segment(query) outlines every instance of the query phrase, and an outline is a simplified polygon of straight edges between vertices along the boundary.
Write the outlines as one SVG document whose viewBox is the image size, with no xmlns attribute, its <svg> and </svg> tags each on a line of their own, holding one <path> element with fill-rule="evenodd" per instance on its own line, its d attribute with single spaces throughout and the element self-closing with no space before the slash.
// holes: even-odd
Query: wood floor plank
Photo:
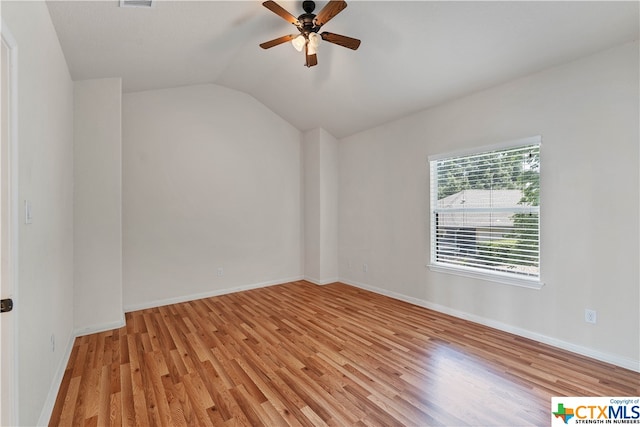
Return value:
<svg viewBox="0 0 640 427">
<path fill-rule="evenodd" d="M 110 365 L 105 364 L 101 366 L 98 390 L 98 403 L 97 424 L 101 426 L 106 426 L 110 424 L 110 395 L 111 397 L 110 388 Z"/>
<path fill-rule="evenodd" d="M 132 381 L 130 367 L 128 363 L 127 363 L 120 366 L 120 371 L 122 391 L 120 394 L 121 403 L 120 407 L 122 412 L 120 418 L 123 425 L 135 425 L 136 421 L 135 408 L 134 403 Z"/>
<path fill-rule="evenodd" d="M 167 403 L 169 407 L 170 417 L 171 423 L 168 425 L 181 427 L 187 425 L 186 419 L 185 419 L 182 406 L 179 401 L 178 392 L 174 384 L 171 380 L 169 376 L 163 376 L 161 380 L 165 394 Z"/>
<path fill-rule="evenodd" d="M 231 426 L 348 426 L 547 425 L 551 396 L 640 396 L 640 374 L 523 338 L 339 283 L 320 286 L 301 281 L 128 313 L 124 328 L 76 338 L 50 420 L 50 426 L 110 426 L 131 425 L 185 426 L 198 425 Z"/>
</svg>

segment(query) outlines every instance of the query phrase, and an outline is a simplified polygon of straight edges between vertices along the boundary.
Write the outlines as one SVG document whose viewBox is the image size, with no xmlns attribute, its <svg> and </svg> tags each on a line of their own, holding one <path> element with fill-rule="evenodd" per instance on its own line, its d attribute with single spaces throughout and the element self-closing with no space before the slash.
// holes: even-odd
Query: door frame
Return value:
<svg viewBox="0 0 640 427">
<path fill-rule="evenodd" d="M 14 305 L 18 303 L 18 241 L 19 219 L 18 176 L 18 50 L 17 42 L 3 19 L 0 26 L 1 41 L 8 48 L 9 60 L 8 78 L 9 116 L 8 124 L 9 129 L 8 136 L 7 156 L 5 164 L 8 170 L 6 175 L 9 181 L 6 190 L 6 194 L 1 195 L 7 199 L 7 230 L 3 230 L 2 239 L 7 239 L 7 245 L 8 251 L 6 261 L 7 272 L 6 277 L 11 285 L 11 297 L 14 301 Z M 9 425 L 19 425 L 18 408 L 18 361 L 18 336 L 17 338 L 19 310 L 14 309 L 11 313 L 12 324 L 11 329 L 12 335 L 10 343 L 11 347 L 8 353 L 10 373 L 2 372 L 2 383 L 12 392 L 2 398 L 10 404 L 9 415 Z M 3 351 L 3 357 L 7 357 L 7 352 Z"/>
</svg>

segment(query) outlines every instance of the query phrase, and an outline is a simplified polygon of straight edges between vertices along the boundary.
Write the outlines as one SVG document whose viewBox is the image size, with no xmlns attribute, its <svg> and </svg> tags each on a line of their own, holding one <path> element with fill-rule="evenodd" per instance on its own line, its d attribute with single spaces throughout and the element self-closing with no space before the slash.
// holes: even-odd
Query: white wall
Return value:
<svg viewBox="0 0 640 427">
<path fill-rule="evenodd" d="M 121 103 L 122 91 L 120 78 L 78 81 L 74 83 L 74 280 L 75 287 L 74 308 L 76 333 L 81 334 L 119 327 L 124 324 L 122 295 L 122 217 L 121 213 L 122 197 Z"/>
<path fill-rule="evenodd" d="M 574 348 L 639 370 L 639 228 L 639 143 L 638 46 L 635 42 L 523 78 L 346 138 L 340 144 L 339 242 L 340 276 L 345 281 L 368 287 L 562 345 Z M 428 155 L 490 144 L 542 134 L 541 228 L 541 275 L 546 285 L 539 291 L 428 271 L 426 267 L 429 257 Z M 597 325 L 584 323 L 584 308 L 597 309 Z M 362 263 L 369 263 L 369 273 L 362 272 Z"/>
<path fill-rule="evenodd" d="M 55 375 L 66 362 L 65 349 L 70 344 L 73 328 L 73 85 L 45 2 L 8 2 L 2 1 L 2 18 L 17 41 L 18 53 L 18 112 L 19 200 L 31 200 L 33 211 L 33 224 L 25 225 L 22 221 L 19 230 L 19 258 L 17 292 L 15 308 L 18 325 L 18 420 L 21 425 L 35 425 L 38 421 L 50 388 L 57 387 Z M 22 219 L 25 211 L 22 207 L 20 213 Z M 56 344 L 52 350 L 52 335 Z"/>
<path fill-rule="evenodd" d="M 338 256 L 337 252 L 338 236 L 338 229 L 337 225 L 338 217 L 338 141 L 321 127 L 307 132 L 303 136 L 304 176 L 304 263 L 304 269 L 305 279 L 317 284 L 327 284 L 338 280 Z"/>
<path fill-rule="evenodd" d="M 316 129 L 306 132 L 303 136 L 303 187 L 304 209 L 304 219 L 303 223 L 304 231 L 304 271 L 305 279 L 316 283 L 320 283 L 321 270 L 321 252 L 320 235 L 321 231 L 320 222 L 321 215 L 320 208 L 320 129 Z"/>
<path fill-rule="evenodd" d="M 283 282 L 302 277 L 301 133 L 249 95 L 215 85 L 198 85 L 180 88 L 124 94 L 123 99 L 123 280 L 125 310 L 155 305 L 220 293 L 225 290 Z M 223 276 L 218 276 L 218 268 L 223 268 Z"/>
</svg>

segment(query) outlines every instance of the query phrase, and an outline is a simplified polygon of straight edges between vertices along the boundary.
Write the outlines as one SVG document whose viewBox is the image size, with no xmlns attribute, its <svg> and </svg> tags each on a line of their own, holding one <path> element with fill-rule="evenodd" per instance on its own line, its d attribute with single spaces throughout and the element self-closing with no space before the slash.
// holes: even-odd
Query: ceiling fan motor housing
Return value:
<svg viewBox="0 0 640 427">
<path fill-rule="evenodd" d="M 310 0 L 305 0 L 302 5 L 305 13 L 300 15 L 298 18 L 300 25 L 299 30 L 306 36 L 312 32 L 317 32 L 317 29 L 314 22 L 316 15 L 312 13 L 315 8 L 315 2 Z"/>
<path fill-rule="evenodd" d="M 315 7 L 315 2 L 310 0 L 304 0 L 302 4 L 303 9 L 307 14 L 311 14 L 314 11 Z"/>
</svg>

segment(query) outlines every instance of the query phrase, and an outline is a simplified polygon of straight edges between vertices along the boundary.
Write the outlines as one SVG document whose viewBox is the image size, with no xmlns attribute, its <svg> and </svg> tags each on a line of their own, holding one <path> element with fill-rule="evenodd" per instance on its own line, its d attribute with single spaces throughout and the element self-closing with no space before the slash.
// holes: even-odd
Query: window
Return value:
<svg viewBox="0 0 640 427">
<path fill-rule="evenodd" d="M 539 288 L 540 259 L 539 246 L 540 224 L 540 136 L 470 152 L 430 157 L 431 187 L 431 252 L 430 267 L 435 270 L 461 274 L 518 285 Z"/>
</svg>

